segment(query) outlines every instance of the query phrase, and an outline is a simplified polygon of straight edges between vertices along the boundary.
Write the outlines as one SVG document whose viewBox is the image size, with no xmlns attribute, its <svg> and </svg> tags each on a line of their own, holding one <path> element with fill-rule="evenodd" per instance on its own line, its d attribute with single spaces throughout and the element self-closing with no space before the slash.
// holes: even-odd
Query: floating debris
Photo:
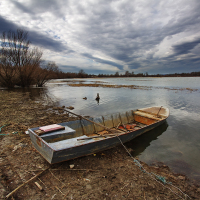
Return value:
<svg viewBox="0 0 200 200">
<path fill-rule="evenodd" d="M 70 106 L 65 108 L 72 110 L 75 108 L 72 106 Z"/>
</svg>

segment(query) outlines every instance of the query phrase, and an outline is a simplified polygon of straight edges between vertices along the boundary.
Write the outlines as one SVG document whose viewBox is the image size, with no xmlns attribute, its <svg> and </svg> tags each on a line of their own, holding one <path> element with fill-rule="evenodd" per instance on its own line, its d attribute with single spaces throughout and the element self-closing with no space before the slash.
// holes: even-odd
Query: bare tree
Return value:
<svg viewBox="0 0 200 200">
<path fill-rule="evenodd" d="M 42 53 L 38 48 L 31 48 L 30 46 L 30 42 L 28 39 L 28 32 L 19 29 L 15 32 L 16 31 L 3 32 L 1 38 L 0 61 L 0 82 L 5 86 L 10 87 L 14 87 L 15 84 L 19 85 L 23 87 L 30 86 L 34 81 L 34 74 L 35 70 L 39 67 L 41 61 Z"/>
<path fill-rule="evenodd" d="M 81 69 L 78 74 L 78 77 L 81 78 L 86 78 L 87 76 L 87 75 L 83 69 Z"/>
<path fill-rule="evenodd" d="M 54 61 L 49 61 L 47 64 L 47 69 L 52 72 L 58 73 L 59 72 L 59 68 L 58 67 Z"/>
<path fill-rule="evenodd" d="M 43 87 L 46 82 L 50 79 L 49 76 L 50 75 L 48 70 L 45 68 L 39 68 L 39 66 L 35 72 L 35 75 L 36 87 Z"/>
<path fill-rule="evenodd" d="M 58 76 L 59 72 L 60 72 L 58 67 L 54 61 L 52 61 L 48 62 L 45 66 L 44 64 L 44 67 L 40 68 L 39 67 L 36 71 L 35 79 L 36 77 L 36 86 L 38 87 L 42 87 L 47 81 L 51 79 L 58 78 Z"/>
<path fill-rule="evenodd" d="M 128 71 L 125 72 L 125 77 L 128 77 L 132 74 Z"/>
<path fill-rule="evenodd" d="M 3 56 L 2 58 L 1 56 L 0 61 L 1 59 L 0 64 L 0 84 L 3 86 L 11 88 L 14 87 L 14 86 L 16 82 L 16 67 L 10 66 L 9 63 L 8 64 L 6 60 Z"/>
</svg>

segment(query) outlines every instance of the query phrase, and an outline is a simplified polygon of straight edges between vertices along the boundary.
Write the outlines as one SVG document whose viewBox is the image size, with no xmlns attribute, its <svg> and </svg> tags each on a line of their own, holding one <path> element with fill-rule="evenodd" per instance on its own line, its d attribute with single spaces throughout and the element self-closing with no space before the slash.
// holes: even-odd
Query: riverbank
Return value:
<svg viewBox="0 0 200 200">
<path fill-rule="evenodd" d="M 0 108 L 1 130 L 0 143 L 1 147 L 0 158 L 0 171 L 1 175 L 0 192 L 0 196 L 3 200 L 9 193 L 29 179 L 43 170 L 48 168 L 48 170 L 44 171 L 39 177 L 28 183 L 14 193 L 9 199 L 34 199 L 32 200 L 41 199 L 147 199 L 186 199 L 183 193 L 187 194 L 192 199 L 199 199 L 200 193 L 200 187 L 183 175 L 172 173 L 168 167 L 162 163 L 157 163 L 153 166 L 149 166 L 141 162 L 146 171 L 165 177 L 167 182 L 170 182 L 181 190 L 176 189 L 170 184 L 164 184 L 158 180 L 154 180 L 148 173 L 144 173 L 127 153 L 123 147 L 121 146 L 92 155 L 64 162 L 59 164 L 49 165 L 32 146 L 29 136 L 24 133 L 28 128 L 63 122 L 76 119 L 64 112 L 63 107 L 58 107 L 52 102 L 47 103 L 45 99 L 32 99 L 28 93 L 9 92 L 5 90 L 0 92 Z M 42 190 L 39 189 L 35 182 L 41 186 Z"/>
</svg>

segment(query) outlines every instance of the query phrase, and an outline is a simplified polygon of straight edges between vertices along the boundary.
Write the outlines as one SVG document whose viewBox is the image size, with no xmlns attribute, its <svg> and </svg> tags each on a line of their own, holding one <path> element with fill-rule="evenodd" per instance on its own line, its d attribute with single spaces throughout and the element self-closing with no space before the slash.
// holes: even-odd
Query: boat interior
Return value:
<svg viewBox="0 0 200 200">
<path fill-rule="evenodd" d="M 118 113 L 110 115 L 107 115 L 103 117 L 83 119 L 63 123 L 59 123 L 66 128 L 64 130 L 60 130 L 54 131 L 38 136 L 51 146 L 53 149 L 57 149 L 61 148 L 64 144 L 68 143 L 68 145 L 82 142 L 87 143 L 90 139 L 97 140 L 105 139 L 107 137 L 112 137 L 118 135 L 124 134 L 124 133 L 137 130 L 157 122 L 162 120 L 166 118 L 169 114 L 169 110 L 162 107 L 150 107 L 152 108 L 139 109 L 134 111 L 130 111 L 123 113 Z M 38 128 L 30 129 L 35 132 L 41 127 L 36 127 Z"/>
</svg>

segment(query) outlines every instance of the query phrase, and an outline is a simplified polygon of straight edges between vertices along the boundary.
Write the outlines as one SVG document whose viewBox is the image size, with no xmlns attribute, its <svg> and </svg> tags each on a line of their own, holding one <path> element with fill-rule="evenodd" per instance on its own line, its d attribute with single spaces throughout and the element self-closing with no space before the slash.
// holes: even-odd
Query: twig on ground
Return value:
<svg viewBox="0 0 200 200">
<path fill-rule="evenodd" d="M 52 170 L 49 170 L 53 177 L 57 179 L 59 182 L 65 186 L 67 186 L 61 181 L 59 181 L 61 180 L 57 178 L 51 171 Z"/>
<path fill-rule="evenodd" d="M 65 199 L 67 195 L 68 195 L 70 191 L 68 192 L 64 195 L 63 199 Z"/>
<path fill-rule="evenodd" d="M 23 186 L 25 185 L 40 175 L 45 171 L 48 169 L 50 168 L 48 168 L 44 170 L 39 173 L 30 179 L 19 186 L 14 190 L 7 195 L 6 198 L 8 198 L 19 189 Z"/>
<path fill-rule="evenodd" d="M 47 188 L 46 184 L 39 178 L 37 179 Z"/>
<path fill-rule="evenodd" d="M 144 191 L 144 199 L 146 200 L 145 193 Z"/>
<path fill-rule="evenodd" d="M 43 181 L 39 178 L 37 179 L 40 181 L 47 189 L 47 187 Z M 33 175 L 37 175 L 32 171 L 33 172 L 26 171 L 28 173 Z M 35 170 L 34 169 L 34 171 L 35 171 Z"/>
<path fill-rule="evenodd" d="M 58 191 L 59 189 L 59 192 L 63 195 L 64 195 L 62 191 L 56 186 L 55 187 Z"/>
</svg>

